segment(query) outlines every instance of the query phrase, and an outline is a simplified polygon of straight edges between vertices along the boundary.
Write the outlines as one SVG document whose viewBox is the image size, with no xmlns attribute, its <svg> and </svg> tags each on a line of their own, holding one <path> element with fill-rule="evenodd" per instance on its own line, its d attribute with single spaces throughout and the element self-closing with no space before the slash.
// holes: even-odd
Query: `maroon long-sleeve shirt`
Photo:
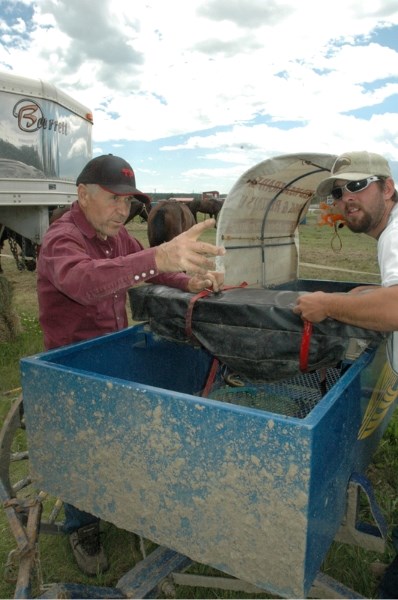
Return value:
<svg viewBox="0 0 398 600">
<path fill-rule="evenodd" d="M 155 261 L 155 248 L 144 249 L 140 242 L 131 236 L 123 226 L 116 236 L 102 240 L 98 235 L 81 210 L 76 201 L 67 213 L 52 224 L 45 234 L 39 255 L 37 267 L 37 286 L 39 306 L 39 320 L 44 333 L 44 342 L 46 350 L 79 341 L 88 339 L 124 328 L 128 325 L 126 309 L 127 289 L 146 280 L 186 290 L 189 277 L 182 273 L 159 274 Z"/>
</svg>

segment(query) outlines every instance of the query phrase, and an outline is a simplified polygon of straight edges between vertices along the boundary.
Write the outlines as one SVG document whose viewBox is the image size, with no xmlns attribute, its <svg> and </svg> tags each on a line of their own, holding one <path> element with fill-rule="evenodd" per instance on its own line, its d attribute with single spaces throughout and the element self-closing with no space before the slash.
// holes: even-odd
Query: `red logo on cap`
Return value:
<svg viewBox="0 0 398 600">
<path fill-rule="evenodd" d="M 133 170 L 127 168 L 123 168 L 122 170 L 121 168 L 121 173 L 126 176 L 131 178 L 134 177 L 134 173 Z"/>
</svg>

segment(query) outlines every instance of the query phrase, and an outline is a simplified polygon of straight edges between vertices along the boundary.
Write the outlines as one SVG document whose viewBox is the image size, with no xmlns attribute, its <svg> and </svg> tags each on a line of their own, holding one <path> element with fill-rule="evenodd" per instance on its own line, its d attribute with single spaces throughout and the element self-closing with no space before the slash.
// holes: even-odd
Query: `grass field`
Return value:
<svg viewBox="0 0 398 600">
<path fill-rule="evenodd" d="M 300 278 L 325 279 L 375 283 L 379 282 L 375 241 L 365 236 L 352 234 L 344 228 L 336 238 L 331 228 L 316 226 L 314 218 L 309 217 L 300 232 Z M 18 394 L 20 384 L 19 358 L 33 354 L 42 350 L 42 339 L 38 321 L 38 310 L 35 286 L 35 273 L 19 272 L 12 259 L 4 258 L 3 263 L 6 276 L 13 283 L 16 308 L 21 319 L 22 332 L 14 343 L 0 344 L 0 425 Z M 83 576 L 74 564 L 66 536 L 40 536 L 40 578 L 47 584 L 58 581 L 82 583 L 104 586 L 114 586 L 120 576 L 130 569 L 140 555 L 135 534 L 118 529 L 111 524 L 105 522 L 103 540 L 112 565 L 109 572 L 93 580 Z M 384 555 L 334 542 L 325 560 L 323 571 L 368 598 L 373 597 L 377 581 L 370 566 L 374 561 L 389 562 L 393 554 L 390 542 Z M 398 419 L 395 413 L 369 468 L 368 475 L 372 482 L 380 506 L 391 528 L 398 523 L 398 455 L 397 451 Z M 2 573 L 9 553 L 15 546 L 4 512 L 0 510 L 0 598 L 9 598 L 14 596 L 14 584 L 4 580 Z M 254 597 L 240 592 L 229 592 L 212 589 L 179 587 L 176 592 L 179 598 L 233 598 Z M 146 244 L 146 225 L 134 222 L 130 226 L 131 231 Z M 215 240 L 215 231 L 208 231 L 204 239 Z M 208 574 L 214 572 L 201 566 L 196 566 L 197 571 Z M 20 451 L 24 447 L 23 435 L 18 441 Z M 270 597 L 267 593 L 256 597 Z M 362 509 L 367 514 L 367 506 Z"/>
</svg>

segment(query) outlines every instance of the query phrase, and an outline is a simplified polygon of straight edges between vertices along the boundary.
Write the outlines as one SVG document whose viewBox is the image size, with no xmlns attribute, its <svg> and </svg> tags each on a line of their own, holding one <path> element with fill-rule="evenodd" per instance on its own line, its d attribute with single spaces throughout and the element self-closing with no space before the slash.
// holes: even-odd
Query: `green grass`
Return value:
<svg viewBox="0 0 398 600">
<path fill-rule="evenodd" d="M 317 227 L 311 218 L 301 227 L 300 261 L 311 265 L 334 266 L 346 271 L 336 271 L 307 266 L 300 268 L 300 276 L 304 278 L 378 282 L 375 243 L 365 236 L 354 235 L 344 228 L 339 233 L 340 238 L 333 238 L 333 230 L 325 227 Z M 135 535 L 117 528 L 109 523 L 104 523 L 103 539 L 111 564 L 111 570 L 102 576 L 94 579 L 83 576 L 74 563 L 66 536 L 40 536 L 41 577 L 45 583 L 60 582 L 71 582 L 113 587 L 120 577 L 130 569 L 139 555 L 139 544 Z M 42 351 L 42 336 L 36 316 L 30 316 L 23 306 L 18 306 L 23 330 L 15 342 L 0 345 L 0 425 L 18 394 L 17 389 L 20 385 L 19 358 Z M 324 562 L 323 571 L 368 598 L 373 597 L 377 581 L 368 566 L 374 561 L 389 562 L 393 555 L 393 549 L 390 541 L 383 555 L 334 542 Z M 368 475 L 372 482 L 378 502 L 391 528 L 398 524 L 398 454 L 397 450 L 398 430 L 398 416 L 396 411 L 391 420 L 369 468 Z M 234 593 L 211 589 L 178 587 L 177 598 L 233 598 L 254 597 L 240 592 Z M 16 546 L 3 510 L 0 512 L 0 569 L 6 564 L 8 553 Z M 0 572 L 0 598 L 13 597 L 15 586 L 6 582 Z M 146 244 L 145 225 L 134 225 L 134 233 Z M 217 572 L 196 564 L 192 570 L 207 574 Z M 17 442 L 19 451 L 26 445 L 24 432 L 20 432 Z M 369 509 L 366 503 L 361 503 L 361 517 L 369 519 Z M 207 231 L 203 237 L 207 241 L 215 241 L 215 231 Z M 29 463 L 15 466 L 22 471 L 14 476 L 19 477 Z M 362 271 L 369 274 L 356 274 L 349 271 Z M 342 245 L 341 251 L 336 251 L 337 243 Z M 146 551 L 151 550 L 151 544 L 147 542 Z M 52 499 L 44 508 L 49 510 Z M 34 587 L 34 594 L 38 594 L 38 588 Z M 271 597 L 265 593 L 258 597 Z"/>
<path fill-rule="evenodd" d="M 43 350 L 43 338 L 40 326 L 36 318 L 30 316 L 23 312 L 20 317 L 22 328 L 22 332 L 18 337 L 17 342 L 1 343 L 0 366 L 0 393 L 19 387 L 20 383 L 19 358 L 23 356 L 28 356 Z"/>
</svg>

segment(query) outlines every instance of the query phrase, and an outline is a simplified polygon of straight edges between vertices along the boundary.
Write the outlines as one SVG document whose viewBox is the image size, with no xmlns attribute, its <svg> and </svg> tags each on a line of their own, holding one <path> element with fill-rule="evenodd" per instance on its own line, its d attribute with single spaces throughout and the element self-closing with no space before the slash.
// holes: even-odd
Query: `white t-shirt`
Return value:
<svg viewBox="0 0 398 600">
<path fill-rule="evenodd" d="M 390 214 L 388 222 L 386 227 L 379 237 L 377 249 L 378 253 L 378 259 L 381 276 L 381 285 L 384 287 L 389 287 L 393 285 L 398 285 L 398 205 L 395 205 Z M 389 335 L 387 346 L 389 360 L 392 368 L 398 375 L 398 330 Z"/>
</svg>

